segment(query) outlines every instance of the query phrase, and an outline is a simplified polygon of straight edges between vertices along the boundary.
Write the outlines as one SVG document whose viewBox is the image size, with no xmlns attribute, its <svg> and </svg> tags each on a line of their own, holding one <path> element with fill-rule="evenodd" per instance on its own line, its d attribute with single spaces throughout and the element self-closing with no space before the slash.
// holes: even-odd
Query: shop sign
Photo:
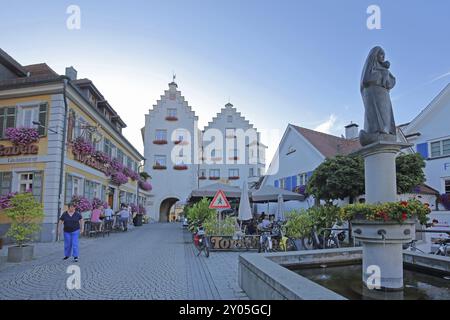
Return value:
<svg viewBox="0 0 450 320">
<path fill-rule="evenodd" d="M 18 156 L 23 155 L 37 155 L 39 150 L 39 149 L 38 145 L 31 144 L 29 145 L 16 145 L 10 146 L 0 145 L 0 157 Z"/>
</svg>

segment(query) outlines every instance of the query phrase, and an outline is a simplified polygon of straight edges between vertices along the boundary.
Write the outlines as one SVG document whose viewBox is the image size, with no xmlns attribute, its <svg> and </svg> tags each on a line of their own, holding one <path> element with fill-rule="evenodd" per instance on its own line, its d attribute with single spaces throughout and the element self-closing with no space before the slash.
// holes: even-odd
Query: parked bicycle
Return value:
<svg viewBox="0 0 450 320">
<path fill-rule="evenodd" d="M 403 249 L 406 250 L 414 252 L 426 253 L 425 252 L 418 248 L 417 248 L 416 244 L 417 240 L 412 240 L 412 241 L 408 243 L 403 246 Z"/>
<path fill-rule="evenodd" d="M 259 253 L 262 252 L 267 253 L 272 251 L 272 230 L 269 228 L 265 228 L 267 229 L 261 229 L 260 232 L 260 239 L 258 251 Z"/>
<path fill-rule="evenodd" d="M 436 255 L 447 256 L 447 253 L 450 252 L 448 248 L 450 241 L 450 239 L 441 239 L 438 241 L 439 245 L 439 246 L 437 250 L 434 254 Z"/>
<path fill-rule="evenodd" d="M 338 222 L 336 222 L 332 228 L 325 228 L 318 232 L 316 227 L 314 226 L 308 236 L 302 239 L 302 243 L 305 249 L 310 250 L 317 249 L 340 248 L 342 243 L 346 237 L 346 230 L 348 230 L 346 227 Z"/>
<path fill-rule="evenodd" d="M 204 229 L 202 225 L 200 224 L 197 229 L 196 233 L 194 235 L 194 244 L 198 250 L 198 252 L 197 257 L 198 255 L 199 257 L 203 250 L 205 253 L 205 255 L 208 259 L 210 252 L 210 245 Z"/>
</svg>

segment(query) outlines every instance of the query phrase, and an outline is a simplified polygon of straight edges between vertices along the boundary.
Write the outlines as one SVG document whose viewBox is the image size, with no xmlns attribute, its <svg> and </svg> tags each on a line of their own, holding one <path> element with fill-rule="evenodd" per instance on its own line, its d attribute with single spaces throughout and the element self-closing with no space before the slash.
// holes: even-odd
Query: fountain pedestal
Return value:
<svg viewBox="0 0 450 320">
<path fill-rule="evenodd" d="M 393 221 L 370 221 L 362 219 L 353 219 L 352 224 L 355 239 L 363 244 L 363 273 L 362 277 L 365 284 L 378 284 L 382 289 L 395 290 L 401 290 L 403 286 L 403 263 L 402 244 L 410 242 L 415 231 L 415 221 L 411 220 L 405 221 L 401 224 Z M 397 201 L 396 170 L 395 156 L 402 149 L 411 146 L 411 144 L 387 141 L 380 141 L 361 148 L 356 154 L 363 155 L 365 166 L 365 187 L 366 203 L 372 204 Z M 379 270 L 379 283 L 375 278 L 374 270 Z"/>
</svg>

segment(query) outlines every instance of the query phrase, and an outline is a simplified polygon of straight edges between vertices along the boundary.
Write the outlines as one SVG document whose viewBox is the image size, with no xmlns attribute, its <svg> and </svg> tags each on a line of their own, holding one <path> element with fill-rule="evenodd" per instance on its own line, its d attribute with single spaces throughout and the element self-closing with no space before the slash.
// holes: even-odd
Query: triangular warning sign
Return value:
<svg viewBox="0 0 450 320">
<path fill-rule="evenodd" d="M 210 209 L 227 209 L 231 208 L 231 207 L 223 191 L 222 190 L 218 190 L 214 197 L 209 206 Z"/>
</svg>

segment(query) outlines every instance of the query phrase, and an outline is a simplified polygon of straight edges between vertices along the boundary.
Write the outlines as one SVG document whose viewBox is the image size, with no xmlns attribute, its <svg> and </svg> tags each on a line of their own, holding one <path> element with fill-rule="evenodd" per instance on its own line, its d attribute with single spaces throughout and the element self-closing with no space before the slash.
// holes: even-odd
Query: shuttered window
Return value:
<svg viewBox="0 0 450 320">
<path fill-rule="evenodd" d="M 7 128 L 11 128 L 16 126 L 16 108 L 14 107 L 2 107 L 4 108 L 0 108 L 0 139 L 5 139 L 5 131 Z"/>
<path fill-rule="evenodd" d="M 12 180 L 12 173 L 10 172 L 0 172 L 0 195 L 5 195 L 11 192 Z"/>
<path fill-rule="evenodd" d="M 32 192 L 33 195 L 38 202 L 42 202 L 43 186 L 43 171 L 33 172 Z"/>
<path fill-rule="evenodd" d="M 69 204 L 71 202 L 73 194 L 73 179 L 71 175 L 67 174 L 66 173 L 65 186 L 65 204 Z"/>
</svg>

